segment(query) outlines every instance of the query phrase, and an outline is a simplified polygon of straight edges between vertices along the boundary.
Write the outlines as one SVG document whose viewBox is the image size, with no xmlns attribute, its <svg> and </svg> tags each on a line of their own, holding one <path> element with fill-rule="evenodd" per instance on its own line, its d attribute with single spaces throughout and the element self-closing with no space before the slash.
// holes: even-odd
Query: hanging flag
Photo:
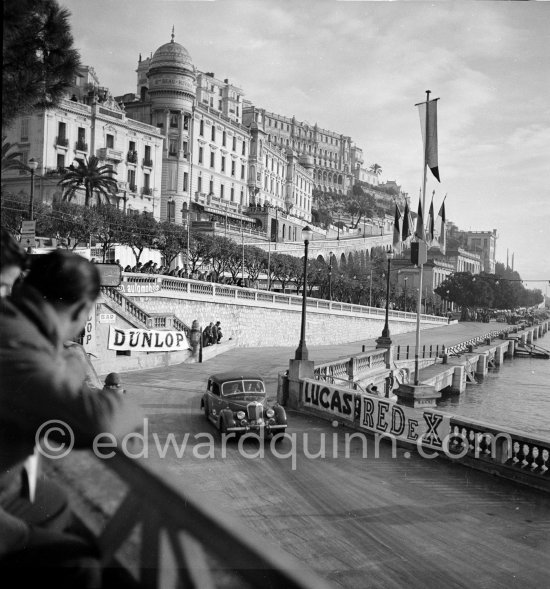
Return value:
<svg viewBox="0 0 550 589">
<path fill-rule="evenodd" d="M 426 241 L 428 245 L 432 245 L 435 236 L 434 215 L 433 198 L 432 194 L 432 199 L 429 210 L 426 228 Z"/>
<path fill-rule="evenodd" d="M 447 253 L 446 252 L 446 231 L 445 200 L 447 195 L 446 194 L 439 210 L 435 224 L 436 238 L 439 244 L 440 249 L 443 254 Z"/>
<path fill-rule="evenodd" d="M 420 241 L 425 241 L 426 239 L 424 228 L 424 225 L 421 200 L 419 201 L 417 218 L 416 223 L 415 237 Z"/>
<path fill-rule="evenodd" d="M 401 214 L 399 208 L 396 203 L 395 208 L 394 228 L 393 235 L 393 247 L 395 250 L 399 250 L 402 240 L 401 218 Z"/>
<path fill-rule="evenodd" d="M 403 217 L 402 230 L 402 238 L 404 242 L 408 240 L 413 234 L 413 222 L 410 210 L 407 201 L 406 203 Z"/>
<path fill-rule="evenodd" d="M 437 126 L 437 99 L 434 99 L 418 104 L 423 142 L 425 153 L 425 162 L 432 172 L 435 178 L 440 181 L 438 165 L 438 149 Z"/>
</svg>

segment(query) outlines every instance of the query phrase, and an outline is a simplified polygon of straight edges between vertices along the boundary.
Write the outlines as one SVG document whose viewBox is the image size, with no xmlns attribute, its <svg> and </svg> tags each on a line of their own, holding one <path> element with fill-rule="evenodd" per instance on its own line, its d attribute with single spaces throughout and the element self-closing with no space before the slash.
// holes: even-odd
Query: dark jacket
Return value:
<svg viewBox="0 0 550 589">
<path fill-rule="evenodd" d="M 17 300 L 3 299 L 0 305 L 0 509 L 14 494 L 23 492 L 21 473 L 25 459 L 33 453 L 36 432 L 41 425 L 50 420 L 64 421 L 73 431 L 75 448 L 90 447 L 95 436 L 100 433 L 109 432 L 120 438 L 142 424 L 141 412 L 126 396 L 94 389 L 85 384 L 86 370 L 81 360 L 70 348 L 66 349 L 57 328 L 57 316 L 52 306 L 43 300 L 39 293 L 25 284 L 17 294 Z"/>
</svg>

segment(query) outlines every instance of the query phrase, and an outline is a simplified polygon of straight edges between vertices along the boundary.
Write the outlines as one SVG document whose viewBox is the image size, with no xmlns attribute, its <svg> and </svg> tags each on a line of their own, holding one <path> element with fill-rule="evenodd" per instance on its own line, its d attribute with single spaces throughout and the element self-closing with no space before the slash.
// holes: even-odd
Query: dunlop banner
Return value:
<svg viewBox="0 0 550 589">
<path fill-rule="evenodd" d="M 189 347 L 187 339 L 184 332 L 180 331 L 160 331 L 140 329 L 121 329 L 110 326 L 109 334 L 108 349 L 122 351 L 140 351 L 151 352 L 172 351 L 187 350 Z"/>
<path fill-rule="evenodd" d="M 332 386 L 326 383 L 320 383 L 320 381 L 304 379 L 303 384 L 303 406 L 311 408 L 329 413 L 339 418 L 347 420 L 353 421 L 355 410 L 355 400 L 356 392 L 349 389 L 343 389 Z"/>
<path fill-rule="evenodd" d="M 360 418 L 359 424 L 360 428 L 379 434 L 387 434 L 398 439 L 417 444 L 421 439 L 422 445 L 434 449 L 444 449 L 444 442 L 449 440 L 449 436 L 451 431 L 449 417 L 451 416 L 432 410 L 415 409 L 399 405 L 387 399 L 361 395 Z"/>
</svg>

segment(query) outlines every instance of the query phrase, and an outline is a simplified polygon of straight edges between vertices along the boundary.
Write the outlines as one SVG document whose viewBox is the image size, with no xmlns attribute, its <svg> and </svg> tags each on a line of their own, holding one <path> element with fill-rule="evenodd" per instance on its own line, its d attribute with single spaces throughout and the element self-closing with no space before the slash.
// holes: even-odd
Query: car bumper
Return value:
<svg viewBox="0 0 550 589">
<path fill-rule="evenodd" d="M 226 428 L 228 433 L 246 433 L 250 432 L 262 434 L 279 433 L 283 432 L 287 429 L 287 424 L 259 425 L 254 424 L 252 425 L 249 424 L 244 426 L 240 425 Z"/>
</svg>

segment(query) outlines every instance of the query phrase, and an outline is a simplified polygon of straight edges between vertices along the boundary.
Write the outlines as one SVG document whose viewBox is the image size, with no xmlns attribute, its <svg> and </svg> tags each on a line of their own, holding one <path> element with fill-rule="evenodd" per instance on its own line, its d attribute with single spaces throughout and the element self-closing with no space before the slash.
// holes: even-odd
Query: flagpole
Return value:
<svg viewBox="0 0 550 589">
<path fill-rule="evenodd" d="M 415 363 L 414 384 L 419 385 L 419 361 L 420 339 L 420 321 L 422 297 L 423 279 L 423 265 L 422 258 L 420 258 L 419 271 L 419 282 L 417 307 L 416 330 L 415 353 Z M 422 196 L 422 213 L 424 216 L 425 206 L 425 201 L 427 177 L 427 167 L 429 136 L 429 96 L 432 91 L 428 90 L 426 92 L 426 119 L 424 159 Z M 425 222 L 423 218 L 421 222 Z"/>
</svg>

